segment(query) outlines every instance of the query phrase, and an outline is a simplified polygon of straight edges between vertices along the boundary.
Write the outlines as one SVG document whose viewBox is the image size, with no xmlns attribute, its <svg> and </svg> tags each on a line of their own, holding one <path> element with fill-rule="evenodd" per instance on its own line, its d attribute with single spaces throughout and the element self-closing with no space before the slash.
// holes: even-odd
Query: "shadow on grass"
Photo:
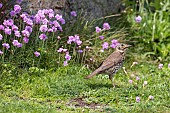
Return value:
<svg viewBox="0 0 170 113">
<path fill-rule="evenodd" d="M 113 88 L 112 84 L 108 84 L 107 82 L 107 84 L 97 83 L 87 83 L 87 86 L 91 88 L 92 89 L 97 89 L 105 87 L 106 88 Z"/>
</svg>

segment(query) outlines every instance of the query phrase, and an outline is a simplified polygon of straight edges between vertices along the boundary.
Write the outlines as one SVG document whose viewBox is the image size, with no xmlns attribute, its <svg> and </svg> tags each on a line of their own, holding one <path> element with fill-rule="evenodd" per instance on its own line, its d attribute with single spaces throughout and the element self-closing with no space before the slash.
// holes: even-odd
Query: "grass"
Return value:
<svg viewBox="0 0 170 113">
<path fill-rule="evenodd" d="M 140 63 L 136 65 L 131 69 L 129 68 L 127 69 L 128 75 L 124 74 L 123 70 L 120 70 L 115 76 L 115 82 L 118 86 L 115 88 L 113 88 L 109 80 L 107 75 L 101 74 L 92 78 L 93 79 L 86 80 L 83 78 L 87 75 L 92 71 L 84 66 L 75 65 L 57 68 L 55 72 L 53 71 L 45 71 L 41 74 L 24 72 L 24 74 L 15 76 L 11 74 L 8 80 L 1 80 L 0 101 L 0 112 L 3 113 L 42 113 L 57 113 L 94 112 L 94 113 L 99 112 L 131 112 L 135 113 L 144 112 L 150 113 L 154 112 L 161 113 L 169 113 L 170 109 L 170 81 L 169 74 L 170 70 L 165 65 L 163 69 L 158 69 L 156 64 L 150 63 Z M 141 100 L 138 104 L 136 101 L 136 96 L 139 96 Z M 141 80 L 137 81 L 133 75 L 139 76 Z M 153 100 L 148 99 L 149 95 L 155 96 Z M 147 85 L 143 86 L 143 81 L 147 81 L 149 83 Z M 129 79 L 133 79 L 133 84 L 128 83 Z M 126 67 L 131 67 L 127 64 L 125 64 Z"/>
</svg>

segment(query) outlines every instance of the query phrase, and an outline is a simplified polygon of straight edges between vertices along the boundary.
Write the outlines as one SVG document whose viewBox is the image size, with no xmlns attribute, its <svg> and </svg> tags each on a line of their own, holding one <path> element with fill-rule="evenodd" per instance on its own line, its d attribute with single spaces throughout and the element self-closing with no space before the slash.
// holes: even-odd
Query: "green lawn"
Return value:
<svg viewBox="0 0 170 113">
<path fill-rule="evenodd" d="M 98 75 L 88 80 L 84 79 L 85 76 L 89 74 L 91 70 L 83 66 L 70 66 L 62 67 L 58 68 L 55 72 L 51 71 L 45 71 L 40 74 L 34 73 L 25 73 L 21 75 L 13 76 L 1 80 L 0 101 L 0 112 L 3 113 L 42 113 L 40 112 L 48 113 L 59 113 L 92 112 L 96 113 L 97 112 L 120 112 L 120 113 L 124 112 L 139 113 L 143 112 L 150 113 L 148 112 L 166 113 L 170 113 L 170 79 L 169 72 L 170 74 L 170 69 L 165 65 L 163 69 L 158 69 L 158 65 L 151 63 L 140 63 L 131 69 L 127 68 L 128 76 L 121 69 L 115 76 L 115 82 L 117 86 L 116 88 L 113 88 L 109 80 L 107 75 Z M 155 96 L 153 100 L 148 99 L 149 95 Z M 136 98 L 138 95 L 140 98 L 140 102 L 136 102 Z M 128 81 L 132 78 L 133 82 L 131 85 Z M 140 76 L 140 80 L 136 80 L 136 76 Z M 144 86 L 143 84 L 145 80 L 148 83 Z M 125 65 L 125 67 L 130 67 L 129 65 Z"/>
</svg>

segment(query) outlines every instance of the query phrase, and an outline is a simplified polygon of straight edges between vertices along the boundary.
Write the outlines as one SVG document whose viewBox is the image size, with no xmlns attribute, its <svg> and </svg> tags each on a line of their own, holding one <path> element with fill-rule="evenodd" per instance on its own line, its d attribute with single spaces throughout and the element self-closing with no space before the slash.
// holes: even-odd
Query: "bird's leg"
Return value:
<svg viewBox="0 0 170 113">
<path fill-rule="evenodd" d="M 113 75 L 109 75 L 109 78 L 111 81 L 114 88 L 116 86 L 113 79 Z"/>
</svg>

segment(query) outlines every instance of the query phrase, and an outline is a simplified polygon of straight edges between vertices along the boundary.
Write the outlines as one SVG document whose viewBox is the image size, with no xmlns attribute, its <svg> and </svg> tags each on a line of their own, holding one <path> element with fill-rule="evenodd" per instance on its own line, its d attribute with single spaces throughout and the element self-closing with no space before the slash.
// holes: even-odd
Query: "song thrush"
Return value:
<svg viewBox="0 0 170 113">
<path fill-rule="evenodd" d="M 84 78 L 88 79 L 96 75 L 97 74 L 105 73 L 109 75 L 109 79 L 112 81 L 112 85 L 115 86 L 115 85 L 112 79 L 113 79 L 114 74 L 122 67 L 124 59 L 125 59 L 125 53 L 128 47 L 132 46 L 131 45 L 123 44 L 122 43 L 117 46 L 115 51 L 104 60 L 100 67 L 93 72 L 89 75 L 86 77 Z"/>
</svg>

